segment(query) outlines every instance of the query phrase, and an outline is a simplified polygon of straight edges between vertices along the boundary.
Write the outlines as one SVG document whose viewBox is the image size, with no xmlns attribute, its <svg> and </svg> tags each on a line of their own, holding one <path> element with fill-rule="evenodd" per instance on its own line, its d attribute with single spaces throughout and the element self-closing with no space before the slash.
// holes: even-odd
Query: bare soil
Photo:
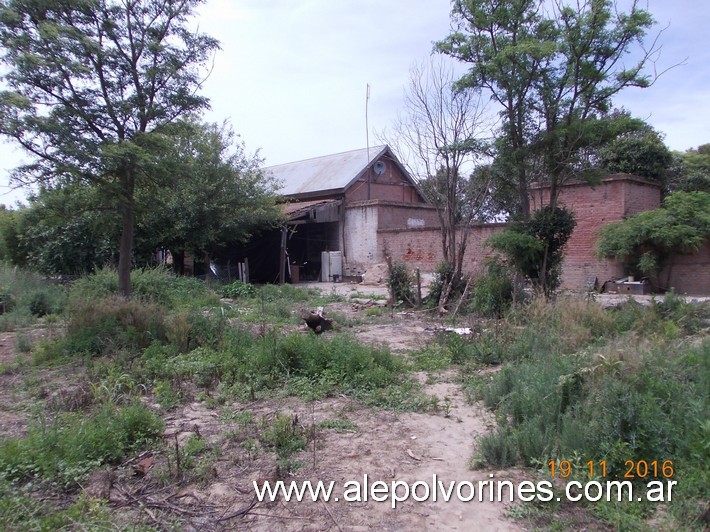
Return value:
<svg viewBox="0 0 710 532">
<path fill-rule="evenodd" d="M 472 470 L 469 464 L 478 438 L 493 428 L 495 422 L 482 405 L 467 403 L 453 371 L 419 375 L 427 393 L 437 397 L 441 407 L 438 413 L 405 413 L 369 408 L 345 396 L 310 402 L 291 397 L 276 397 L 248 403 L 209 408 L 206 402 L 189 402 L 165 414 L 165 450 L 140 454 L 115 469 L 94 474 L 84 488 L 89 494 L 107 499 L 118 526 L 140 522 L 163 529 L 177 525 L 188 530 L 522 530 L 520 523 L 506 517 L 506 503 L 448 501 L 400 502 L 394 510 L 390 502 L 344 502 L 344 484 L 349 481 L 375 481 L 433 482 L 434 474 L 442 483 L 496 479 L 518 481 L 524 478 L 523 471 Z M 25 431 L 32 405 L 39 400 L 50 406 L 52 398 L 64 393 L 81 398 L 87 378 L 82 368 L 31 369 L 27 354 L 17 350 L 19 333 L 0 334 L 0 434 L 17 437 Z M 267 451 L 251 452 L 247 445 L 250 434 L 234 420 L 242 411 L 250 411 L 255 422 L 270 419 L 278 413 L 292 415 L 295 422 L 311 432 L 306 449 L 294 457 L 303 465 L 290 475 L 277 466 L 276 454 Z M 433 337 L 425 330 L 429 321 L 420 315 L 385 316 L 380 323 L 353 326 L 353 334 L 364 343 L 383 344 L 404 354 L 421 347 Z M 278 479 L 289 480 L 336 481 L 333 495 L 340 501 L 256 503 L 252 483 Z M 191 436 L 201 436 L 216 453 L 207 471 L 184 473 L 176 463 L 174 448 L 182 449 Z M 347 420 L 354 428 L 341 431 L 317 427 L 322 421 L 335 419 Z M 48 333 L 39 328 L 28 336 L 32 342 Z M 350 304 L 341 304 L 340 311 L 356 315 Z"/>
</svg>

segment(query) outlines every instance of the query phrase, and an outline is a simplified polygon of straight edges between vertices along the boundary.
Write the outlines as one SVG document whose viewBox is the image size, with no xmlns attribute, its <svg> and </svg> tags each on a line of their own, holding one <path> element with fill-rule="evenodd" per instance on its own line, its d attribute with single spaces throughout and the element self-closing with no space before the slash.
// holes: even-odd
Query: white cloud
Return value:
<svg viewBox="0 0 710 532">
<path fill-rule="evenodd" d="M 204 93 L 212 99 L 212 109 L 206 117 L 214 122 L 229 118 L 251 151 L 259 148 L 269 165 L 358 148 L 365 146 L 365 86 L 370 83 L 370 143 L 374 143 L 374 132 L 392 124 L 413 62 L 422 60 L 432 51 L 432 42 L 448 35 L 450 0 L 303 0 L 296 2 L 273 0 L 209 0 L 200 10 L 199 29 L 220 39 L 223 48 L 215 58 L 214 71 L 205 84 Z M 617 107 L 622 105 L 666 134 L 666 141 L 671 148 L 682 150 L 708 142 L 710 50 L 706 23 L 710 18 L 710 2 L 691 0 L 652 0 L 649 7 L 661 26 L 672 24 L 660 37 L 663 49 L 657 65 L 661 70 L 687 58 L 687 64 L 668 71 L 651 89 L 628 89 L 615 100 Z M 18 162 L 18 156 L 0 144 L 0 167 L 11 168 Z M 6 172 L 0 171 L 0 180 L 6 181 Z"/>
</svg>

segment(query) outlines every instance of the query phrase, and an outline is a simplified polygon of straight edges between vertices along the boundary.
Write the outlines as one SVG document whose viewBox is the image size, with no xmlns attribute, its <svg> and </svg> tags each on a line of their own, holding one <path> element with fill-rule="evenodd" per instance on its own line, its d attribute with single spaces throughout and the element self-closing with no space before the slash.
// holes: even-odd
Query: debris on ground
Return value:
<svg viewBox="0 0 710 532">
<path fill-rule="evenodd" d="M 332 329 L 333 320 L 326 317 L 323 312 L 323 307 L 318 307 L 315 312 L 305 308 L 301 310 L 301 317 L 305 322 L 307 326 L 317 334 L 320 334 L 325 331 Z"/>
</svg>

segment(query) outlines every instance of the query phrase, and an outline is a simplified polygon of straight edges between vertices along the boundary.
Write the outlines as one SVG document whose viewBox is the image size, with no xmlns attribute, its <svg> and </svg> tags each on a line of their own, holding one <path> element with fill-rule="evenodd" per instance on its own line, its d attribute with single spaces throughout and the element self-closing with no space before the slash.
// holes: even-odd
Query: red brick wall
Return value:
<svg viewBox="0 0 710 532">
<path fill-rule="evenodd" d="M 676 257 L 670 268 L 666 268 L 659 276 L 659 282 L 667 284 L 666 288 L 672 288 L 677 294 L 700 295 L 706 295 L 710 294 L 710 243 L 706 243 L 704 247 L 697 253 L 692 255 L 683 255 Z M 670 280 L 668 277 L 670 270 Z"/>
<path fill-rule="evenodd" d="M 621 220 L 645 210 L 654 209 L 660 207 L 660 186 L 647 180 L 624 174 L 616 174 L 604 178 L 600 184 L 593 186 L 583 183 L 568 184 L 561 189 L 558 201 L 559 205 L 569 208 L 575 213 L 577 224 L 567 244 L 562 269 L 562 289 L 581 290 L 590 285 L 596 279 L 599 285 L 610 279 L 620 277 L 624 274 L 622 266 L 616 261 L 607 259 L 596 259 L 595 254 L 599 229 L 604 225 Z M 549 202 L 549 188 L 534 188 L 531 194 L 531 209 L 536 209 Z"/>
<path fill-rule="evenodd" d="M 345 197 L 346 203 L 361 201 L 365 201 L 369 199 L 377 199 L 389 201 L 411 203 L 423 203 L 423 200 L 416 189 L 407 179 L 402 173 L 397 165 L 388 160 L 385 171 L 382 175 L 376 175 L 373 170 L 371 175 L 370 190 L 370 198 L 368 198 L 368 186 L 367 179 L 364 178 L 354 184 L 346 190 Z"/>
<path fill-rule="evenodd" d="M 394 260 L 406 263 L 413 269 L 418 267 L 427 272 L 433 272 L 438 264 L 443 258 L 440 228 L 427 228 L 423 229 L 411 229 L 401 230 L 391 229 L 377 230 L 378 250 L 386 250 Z M 463 270 L 469 272 L 480 270 L 484 259 L 492 255 L 492 250 L 484 246 L 484 242 L 493 234 L 504 229 L 507 224 L 486 224 L 472 227 L 469 234 Z"/>
<path fill-rule="evenodd" d="M 602 226 L 649 209 L 660 207 L 660 189 L 658 185 L 633 176 L 615 175 L 605 178 L 595 188 L 585 184 L 569 184 L 560 192 L 559 203 L 572 209 L 577 216 L 577 225 L 566 247 L 562 276 L 562 288 L 580 290 L 597 278 L 600 285 L 609 279 L 621 277 L 624 273 L 621 265 L 614 260 L 596 259 L 595 253 L 599 230 Z M 358 229 L 350 251 L 354 253 L 359 241 L 370 250 L 366 262 L 370 264 L 385 262 L 384 249 L 396 260 L 421 269 L 425 272 L 433 272 L 442 259 L 441 238 L 436 211 L 431 207 L 424 205 L 410 205 L 374 200 L 359 203 L 363 208 L 376 209 L 376 216 L 371 224 Z M 710 245 L 706 245 L 698 254 L 678 257 L 671 269 L 669 285 L 679 293 L 696 294 L 710 294 Z M 485 258 L 491 255 L 491 250 L 484 246 L 485 240 L 493 234 L 504 229 L 506 224 L 477 225 L 471 229 L 463 270 L 471 272 L 479 270 Z M 549 189 L 537 188 L 531 193 L 531 206 L 534 210 L 549 200 Z M 669 279 L 667 270 L 660 275 L 661 280 Z M 424 221 L 424 227 L 411 227 Z M 372 238 L 376 239 L 376 246 L 372 245 Z M 364 261 L 361 266 L 366 269 Z"/>
</svg>

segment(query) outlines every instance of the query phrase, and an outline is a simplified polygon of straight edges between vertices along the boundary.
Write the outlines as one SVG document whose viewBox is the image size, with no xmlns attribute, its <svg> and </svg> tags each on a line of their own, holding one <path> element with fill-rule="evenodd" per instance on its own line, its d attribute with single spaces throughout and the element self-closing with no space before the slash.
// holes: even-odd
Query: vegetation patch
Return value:
<svg viewBox="0 0 710 532">
<path fill-rule="evenodd" d="M 497 414 L 498 428 L 479 440 L 478 459 L 497 468 L 520 464 L 545 467 L 551 459 L 584 462 L 578 471 L 586 471 L 584 464 L 605 462 L 608 479 L 623 479 L 629 462 L 670 460 L 678 466 L 673 477 L 679 488 L 671 508 L 680 522 L 693 523 L 703 512 L 704 487 L 710 479 L 705 465 L 709 457 L 707 412 L 710 407 L 710 342 L 703 336 L 688 336 L 698 331 L 710 314 L 708 306 L 690 305 L 671 295 L 666 302 L 643 310 L 634 303 L 614 313 L 602 310 L 597 306 L 561 301 L 554 305 L 528 306 L 526 316 L 513 314 L 511 321 L 518 329 L 514 336 L 505 331 L 495 337 L 501 353 L 508 351 L 507 364 L 497 373 L 472 377 L 468 381 L 469 391 Z M 629 519 L 639 524 L 650 508 L 634 518 L 625 510 L 607 506 L 594 508 L 612 521 Z M 649 479 L 645 476 L 632 479 L 640 483 Z"/>
<path fill-rule="evenodd" d="M 0 440 L 0 475 L 5 481 L 28 482 L 35 481 L 56 483 L 70 489 L 78 487 L 91 471 L 104 464 L 114 464 L 156 442 L 162 433 L 163 423 L 157 415 L 140 403 L 119 407 L 104 405 L 88 417 L 81 413 L 65 413 L 50 421 L 41 418 L 23 438 Z"/>
</svg>

